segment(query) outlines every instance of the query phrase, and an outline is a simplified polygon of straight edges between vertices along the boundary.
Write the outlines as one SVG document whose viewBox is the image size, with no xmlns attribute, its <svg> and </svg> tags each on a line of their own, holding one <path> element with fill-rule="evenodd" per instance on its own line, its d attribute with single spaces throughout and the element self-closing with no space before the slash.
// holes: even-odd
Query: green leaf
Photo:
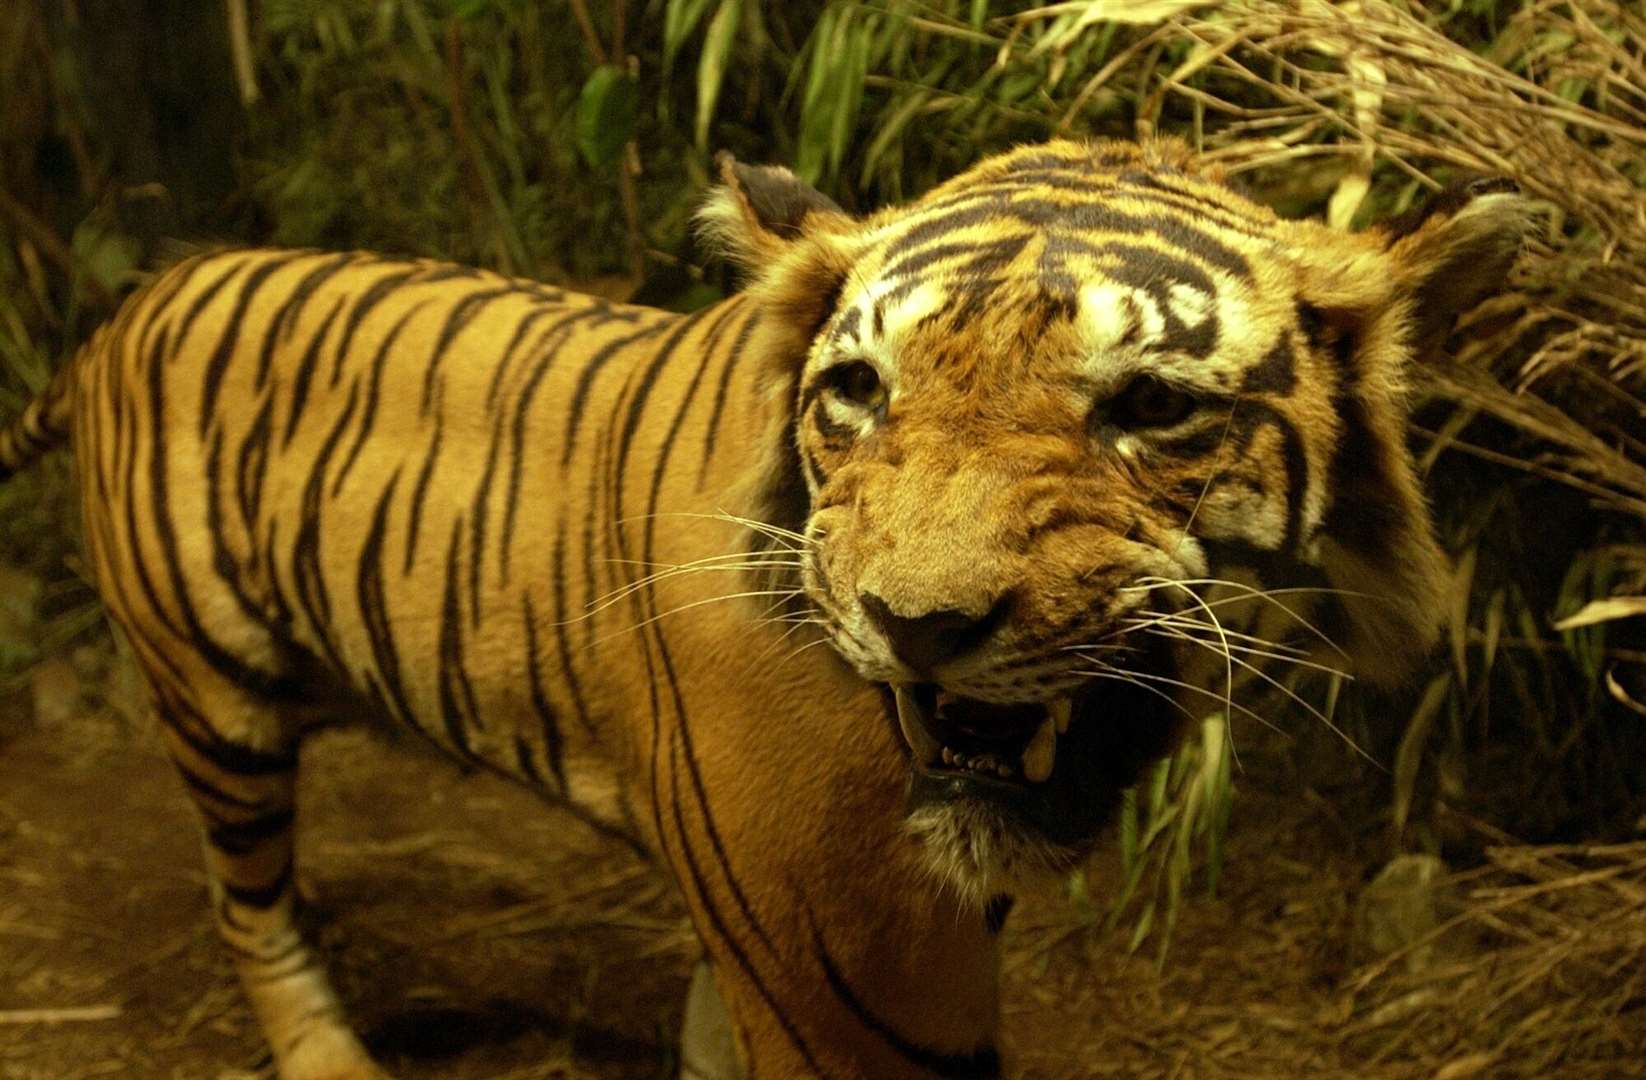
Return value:
<svg viewBox="0 0 1646 1080">
<path fill-rule="evenodd" d="M 607 168 L 617 161 L 626 145 L 634 136 L 637 114 L 637 87 L 624 70 L 612 65 L 602 65 L 595 70 L 584 84 L 578 101 L 576 133 L 578 149 L 587 163 L 595 169 Z"/>
<path fill-rule="evenodd" d="M 663 66 L 665 74 L 669 71 L 687 37 L 694 31 L 703 18 L 713 0 L 669 0 L 665 13 L 664 26 L 664 57 Z"/>
<path fill-rule="evenodd" d="M 723 0 L 708 29 L 698 68 L 698 96 L 696 126 L 696 141 L 699 148 L 706 151 L 708 144 L 708 134 L 722 84 L 729 62 L 730 51 L 741 21 L 742 0 Z"/>
</svg>

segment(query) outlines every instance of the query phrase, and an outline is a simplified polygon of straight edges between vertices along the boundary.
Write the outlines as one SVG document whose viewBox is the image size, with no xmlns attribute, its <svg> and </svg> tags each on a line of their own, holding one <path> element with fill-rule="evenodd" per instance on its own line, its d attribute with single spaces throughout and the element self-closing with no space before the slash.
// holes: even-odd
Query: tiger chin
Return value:
<svg viewBox="0 0 1646 1080">
<path fill-rule="evenodd" d="M 1278 217 L 1237 193 L 1182 145 L 1055 142 L 999 153 L 908 204 L 854 217 L 785 170 L 723 161 L 702 231 L 748 271 L 745 291 L 689 316 L 618 304 L 474 269 L 353 252 L 231 251 L 199 255 L 155 276 L 0 436 L 0 479 L 65 440 L 74 446 L 89 566 L 147 684 L 159 731 L 203 820 L 211 908 L 284 1080 L 381 1078 L 297 922 L 293 843 L 300 739 L 337 706 L 410 728 L 460 761 L 508 775 L 652 859 L 672 877 L 704 947 L 681 1057 L 698 1076 L 871 1076 L 883 1080 L 998 1076 L 1000 896 L 1067 870 L 1095 846 L 1123 790 L 1169 749 L 1188 718 L 1223 701 L 1234 665 L 1313 657 L 1383 682 L 1400 678 L 1437 639 L 1447 571 L 1404 439 L 1412 365 L 1434 359 L 1460 313 L 1501 286 L 1532 220 L 1528 202 L 1500 182 L 1462 186 L 1406 218 L 1355 235 Z"/>
</svg>

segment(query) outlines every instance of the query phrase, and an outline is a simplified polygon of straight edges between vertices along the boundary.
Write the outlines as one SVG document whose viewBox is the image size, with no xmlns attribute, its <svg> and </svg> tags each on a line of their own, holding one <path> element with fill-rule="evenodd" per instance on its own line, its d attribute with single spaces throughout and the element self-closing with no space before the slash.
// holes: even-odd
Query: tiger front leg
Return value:
<svg viewBox="0 0 1646 1080">
<path fill-rule="evenodd" d="M 296 744 L 273 711 L 247 702 L 236 692 L 240 700 L 217 702 L 225 708 L 194 710 L 173 699 L 173 708 L 161 710 L 170 751 L 205 822 L 205 853 L 211 901 L 218 932 L 231 951 L 239 978 L 271 1048 L 281 1080 L 389 1080 L 389 1075 L 374 1064 L 349 1026 L 319 958 L 296 926 L 296 892 L 293 873 Z M 225 738 L 204 716 L 231 717 L 236 739 Z"/>
</svg>

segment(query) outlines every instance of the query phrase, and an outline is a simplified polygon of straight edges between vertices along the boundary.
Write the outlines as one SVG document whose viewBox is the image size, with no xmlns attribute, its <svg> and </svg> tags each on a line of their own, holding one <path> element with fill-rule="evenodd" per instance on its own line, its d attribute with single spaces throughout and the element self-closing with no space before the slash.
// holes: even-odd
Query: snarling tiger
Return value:
<svg viewBox="0 0 1646 1080">
<path fill-rule="evenodd" d="M 1221 624 L 1202 584 L 1240 574 L 1305 588 L 1285 615 L 1319 630 L 1375 680 L 1397 678 L 1437 637 L 1444 565 L 1403 439 L 1408 365 L 1439 348 L 1458 314 L 1500 285 L 1527 231 L 1527 202 L 1499 183 L 1462 188 L 1397 225 L 1352 234 L 1280 218 L 1237 193 L 1182 146 L 1060 142 L 996 155 L 911 203 L 857 219 L 784 170 L 724 162 L 703 229 L 749 272 L 746 291 L 690 316 L 615 304 L 477 270 L 369 255 L 257 250 L 203 254 L 165 272 L 133 297 L 0 440 L 0 476 L 65 436 L 77 452 L 87 546 L 106 607 L 130 641 L 171 754 L 204 818 L 213 908 L 285 1080 L 378 1076 L 293 921 L 293 798 L 299 738 L 315 721 L 360 715 L 398 720 L 458 758 L 513 776 L 660 861 L 677 881 L 713 970 L 693 995 L 730 1026 L 736 1057 L 699 1063 L 706 1074 L 885 1078 L 997 1076 L 997 934 L 1015 890 L 1068 869 L 1091 850 L 1122 789 L 1168 748 L 1211 678 L 1195 667 Z M 1256 589 L 1214 603 L 1273 608 Z"/>
</svg>

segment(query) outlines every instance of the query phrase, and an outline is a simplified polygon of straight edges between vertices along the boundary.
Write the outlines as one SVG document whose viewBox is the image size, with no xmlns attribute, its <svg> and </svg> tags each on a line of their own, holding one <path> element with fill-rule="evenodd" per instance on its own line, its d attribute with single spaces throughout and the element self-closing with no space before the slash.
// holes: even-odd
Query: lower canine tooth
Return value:
<svg viewBox="0 0 1646 1080">
<path fill-rule="evenodd" d="M 920 708 L 911 690 L 898 687 L 895 691 L 900 730 L 918 762 L 925 764 L 932 764 L 938 761 L 943 748 L 927 731 L 920 715 Z"/>
<path fill-rule="evenodd" d="M 1070 723 L 1072 708 L 1072 699 L 1067 698 L 1051 703 L 1048 707 L 1048 711 L 1055 721 L 1057 734 L 1061 735 L 1066 733 Z"/>
<path fill-rule="evenodd" d="M 1031 782 L 1043 782 L 1051 775 L 1055 760 L 1058 729 L 1054 718 L 1049 716 L 1038 728 L 1024 752 L 1021 759 L 1024 775 Z"/>
</svg>

